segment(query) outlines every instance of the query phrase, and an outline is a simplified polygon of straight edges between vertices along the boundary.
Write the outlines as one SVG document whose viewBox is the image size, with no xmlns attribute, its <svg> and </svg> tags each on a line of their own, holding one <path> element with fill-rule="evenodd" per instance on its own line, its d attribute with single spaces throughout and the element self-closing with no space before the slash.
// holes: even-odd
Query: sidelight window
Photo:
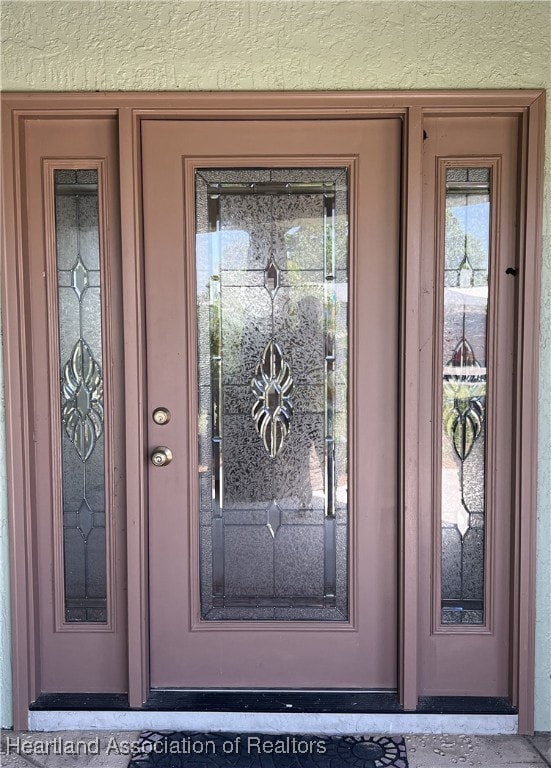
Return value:
<svg viewBox="0 0 551 768">
<path fill-rule="evenodd" d="M 65 622 L 107 622 L 104 399 L 99 210 L 98 205 L 98 169 L 59 169 L 54 171 L 58 314 L 59 326 L 61 438 Z"/>
<path fill-rule="evenodd" d="M 451 167 L 446 171 L 443 289 L 442 369 L 441 558 L 441 622 L 446 625 L 465 624 L 482 624 L 484 620 L 484 567 L 486 496 L 487 344 L 490 269 L 490 169 L 481 167 Z"/>
</svg>

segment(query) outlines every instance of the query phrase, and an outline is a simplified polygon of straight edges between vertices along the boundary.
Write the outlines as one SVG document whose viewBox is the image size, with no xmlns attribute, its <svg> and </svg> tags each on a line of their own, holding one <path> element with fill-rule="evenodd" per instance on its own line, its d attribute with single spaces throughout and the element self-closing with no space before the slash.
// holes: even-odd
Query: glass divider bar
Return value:
<svg viewBox="0 0 551 768">
<path fill-rule="evenodd" d="M 208 221 L 210 234 L 209 244 L 211 267 L 210 290 L 210 333 L 211 403 L 212 455 L 213 464 L 212 487 L 213 508 L 212 527 L 213 548 L 212 559 L 213 587 L 213 598 L 224 598 L 224 552 L 223 497 L 224 492 L 223 469 L 223 445 L 222 426 L 223 422 L 222 381 L 222 345 L 221 288 L 220 216 L 220 195 L 216 193 L 208 193 Z"/>
<path fill-rule="evenodd" d="M 336 326 L 335 257 L 335 194 L 334 189 L 330 192 L 326 191 L 323 198 L 324 210 L 324 280 L 325 328 L 325 411 L 324 415 L 325 427 L 325 545 L 324 549 L 325 569 L 324 595 L 326 599 L 335 599 L 336 589 L 336 524 L 335 517 L 336 511 L 335 496 L 336 490 L 334 421 L 336 388 L 335 379 L 336 374 L 335 367 L 336 360 L 335 339 Z"/>
</svg>

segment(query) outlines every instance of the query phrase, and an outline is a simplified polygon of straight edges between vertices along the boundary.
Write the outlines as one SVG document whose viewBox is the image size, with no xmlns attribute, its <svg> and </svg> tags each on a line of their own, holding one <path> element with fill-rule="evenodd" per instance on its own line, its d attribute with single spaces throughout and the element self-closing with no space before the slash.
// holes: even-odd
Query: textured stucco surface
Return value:
<svg viewBox="0 0 551 768">
<path fill-rule="evenodd" d="M 525 2 L 337 2 L 284 0 L 176 2 L 6 2 L 2 3 L 4 52 L 3 88 L 30 90 L 149 90 L 434 88 L 543 86 L 550 73 L 543 56 L 549 44 L 549 3 Z"/>
<path fill-rule="evenodd" d="M 341 2 L 280 0 L 177 2 L 102 2 L 2 2 L 2 89 L 7 90 L 57 91 L 132 90 L 243 90 L 493 88 L 551 88 L 551 3 L 543 2 L 477 2 L 355 1 Z M 551 731 L 551 394 L 551 110 L 548 105 L 546 156 L 546 209 L 542 295 L 538 509 L 536 729 Z M 6 515 L 0 483 L 0 512 Z"/>
</svg>

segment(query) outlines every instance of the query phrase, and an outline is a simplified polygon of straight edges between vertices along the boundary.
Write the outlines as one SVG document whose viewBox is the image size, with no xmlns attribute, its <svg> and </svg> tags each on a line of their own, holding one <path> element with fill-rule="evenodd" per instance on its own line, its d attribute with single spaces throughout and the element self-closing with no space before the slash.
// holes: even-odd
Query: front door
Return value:
<svg viewBox="0 0 551 768">
<path fill-rule="evenodd" d="M 142 128 L 148 415 L 151 685 L 162 688 L 397 688 L 398 386 L 400 119 L 376 120 L 216 121 L 145 120 Z"/>
</svg>

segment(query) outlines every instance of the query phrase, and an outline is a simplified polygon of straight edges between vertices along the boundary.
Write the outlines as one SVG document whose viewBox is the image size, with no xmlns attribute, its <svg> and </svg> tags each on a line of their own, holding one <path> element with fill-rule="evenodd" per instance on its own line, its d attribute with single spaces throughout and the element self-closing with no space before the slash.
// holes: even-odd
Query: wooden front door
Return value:
<svg viewBox="0 0 551 768">
<path fill-rule="evenodd" d="M 397 688 L 397 631 L 399 210 L 401 121 L 397 119 L 319 121 L 144 121 L 142 135 L 148 404 L 151 682 L 153 687 Z"/>
</svg>

